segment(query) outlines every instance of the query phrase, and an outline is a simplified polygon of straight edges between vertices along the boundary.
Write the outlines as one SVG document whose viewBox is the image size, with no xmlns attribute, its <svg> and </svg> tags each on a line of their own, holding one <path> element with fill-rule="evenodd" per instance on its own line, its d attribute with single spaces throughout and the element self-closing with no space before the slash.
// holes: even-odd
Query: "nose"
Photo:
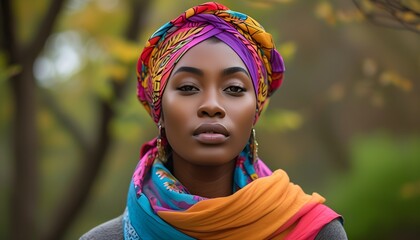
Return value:
<svg viewBox="0 0 420 240">
<path fill-rule="evenodd" d="M 222 104 L 222 100 L 220 95 L 216 90 L 214 91 L 203 92 L 203 98 L 199 107 L 197 113 L 199 117 L 217 117 L 221 118 L 225 117 L 226 112 Z"/>
</svg>

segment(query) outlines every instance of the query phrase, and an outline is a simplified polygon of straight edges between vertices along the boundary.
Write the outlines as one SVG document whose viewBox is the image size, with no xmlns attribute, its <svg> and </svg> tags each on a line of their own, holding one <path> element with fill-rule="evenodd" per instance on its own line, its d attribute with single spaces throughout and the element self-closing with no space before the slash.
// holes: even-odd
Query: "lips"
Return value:
<svg viewBox="0 0 420 240">
<path fill-rule="evenodd" d="M 194 138 L 199 142 L 205 144 L 220 144 L 226 141 L 229 137 L 229 131 L 221 124 L 216 123 L 214 124 L 205 123 L 198 126 L 193 133 Z"/>
</svg>

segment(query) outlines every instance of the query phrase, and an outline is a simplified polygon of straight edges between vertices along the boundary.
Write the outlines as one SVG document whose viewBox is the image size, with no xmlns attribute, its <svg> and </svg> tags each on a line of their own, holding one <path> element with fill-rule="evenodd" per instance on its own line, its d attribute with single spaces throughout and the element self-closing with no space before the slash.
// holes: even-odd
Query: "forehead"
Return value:
<svg viewBox="0 0 420 240">
<path fill-rule="evenodd" d="M 185 66 L 191 66 L 199 68 L 204 70 L 209 69 L 235 67 L 242 67 L 247 69 L 246 65 L 244 64 L 242 60 L 234 50 L 225 43 L 221 41 L 212 39 L 208 39 L 198 44 L 187 51 L 180 59 L 176 65 L 174 70 L 180 67 Z"/>
</svg>

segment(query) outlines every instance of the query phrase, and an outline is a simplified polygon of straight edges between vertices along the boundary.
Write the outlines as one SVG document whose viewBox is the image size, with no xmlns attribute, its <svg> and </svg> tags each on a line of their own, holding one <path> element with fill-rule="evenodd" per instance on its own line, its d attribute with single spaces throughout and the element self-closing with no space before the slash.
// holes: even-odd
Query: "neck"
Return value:
<svg viewBox="0 0 420 240">
<path fill-rule="evenodd" d="M 173 156 L 173 174 L 188 190 L 191 194 L 209 198 L 224 197 L 232 194 L 233 179 L 233 175 L 236 162 L 233 160 L 226 164 L 215 166 L 193 164 L 184 160 L 175 154 Z"/>
</svg>

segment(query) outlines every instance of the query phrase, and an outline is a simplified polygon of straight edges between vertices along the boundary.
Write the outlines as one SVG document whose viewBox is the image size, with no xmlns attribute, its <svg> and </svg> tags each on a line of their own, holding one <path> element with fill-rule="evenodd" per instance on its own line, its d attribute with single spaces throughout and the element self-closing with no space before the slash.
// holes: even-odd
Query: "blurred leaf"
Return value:
<svg viewBox="0 0 420 240">
<path fill-rule="evenodd" d="M 139 136 L 144 135 L 143 130 L 141 126 L 138 122 L 128 119 L 130 118 L 126 118 L 122 119 L 120 118 L 118 119 L 113 121 L 111 126 L 113 134 L 117 139 L 117 140 L 134 141 L 139 138 L 137 137 Z"/>
<path fill-rule="evenodd" d="M 42 135 L 43 141 L 43 143 L 52 148 L 66 146 L 68 143 L 67 137 L 65 132 L 60 131 L 56 131 L 56 126 L 55 120 L 51 114 L 47 109 L 43 109 L 39 110 L 37 115 L 38 125 L 40 129 L 44 134 Z M 45 136 L 50 136 L 48 137 Z"/>
<path fill-rule="evenodd" d="M 295 111 L 285 110 L 273 110 L 269 111 L 265 111 L 259 122 L 259 126 L 263 129 L 268 130 L 266 131 L 283 132 L 293 130 L 295 130 L 301 127 L 303 123 L 303 119 L 301 115 Z"/>
<path fill-rule="evenodd" d="M 331 25 L 335 25 L 336 23 L 336 19 L 332 5 L 328 2 L 326 1 L 322 1 L 318 3 L 315 8 L 315 14 L 318 18 L 322 19 Z"/>
<path fill-rule="evenodd" d="M 370 13 L 374 11 L 375 7 L 373 3 L 369 0 L 362 0 L 361 3 L 362 9 L 363 9 L 368 13 Z"/>
<path fill-rule="evenodd" d="M 96 81 L 96 85 L 94 89 L 95 92 L 101 99 L 106 100 L 111 100 L 114 95 L 113 94 L 112 86 L 111 86 L 110 82 L 105 80 L 106 79 L 102 79 L 102 81 Z"/>
<path fill-rule="evenodd" d="M 38 121 L 41 128 L 45 129 L 51 126 L 53 121 L 52 117 L 50 113 L 46 111 L 40 111 L 38 115 Z"/>
<path fill-rule="evenodd" d="M 343 83 L 337 82 L 330 86 L 329 90 L 328 91 L 328 96 L 330 100 L 331 101 L 336 102 L 341 100 L 345 97 L 346 91 L 345 85 Z"/>
<path fill-rule="evenodd" d="M 112 37 L 109 36 L 107 37 L 102 38 L 102 44 L 111 56 L 120 61 L 123 63 L 129 63 L 133 62 L 137 60 L 139 56 L 139 49 L 141 49 L 142 48 L 138 44 L 126 41 L 120 38 Z"/>
<path fill-rule="evenodd" d="M 411 91 L 412 89 L 412 81 L 408 79 L 403 77 L 399 74 L 397 72 L 390 70 L 386 70 L 388 71 L 383 72 L 380 77 L 379 79 L 380 83 L 384 85 L 384 86 L 391 85 L 395 86 L 405 91 Z"/>
<path fill-rule="evenodd" d="M 118 81 L 122 81 L 126 78 L 129 69 L 125 66 L 120 64 L 108 64 L 108 66 L 106 66 L 105 71 L 111 78 L 116 80 Z"/>
<path fill-rule="evenodd" d="M 91 91 L 92 89 L 94 93 L 102 99 L 105 100 L 111 100 L 113 96 L 113 91 L 111 83 L 109 80 L 111 72 L 107 69 L 109 68 L 95 66 L 87 70 L 91 71 L 91 73 L 92 77 L 84 82 Z M 104 65 L 106 65 L 105 62 Z"/>
<path fill-rule="evenodd" d="M 363 62 L 363 73 L 368 77 L 372 77 L 377 73 L 378 69 L 377 63 L 372 59 L 370 58 L 365 58 Z"/>
<path fill-rule="evenodd" d="M 272 3 L 290 3 L 296 1 L 294 0 L 262 0 L 260 1 L 264 1 Z"/>
<path fill-rule="evenodd" d="M 73 13 L 73 16 L 69 22 L 70 27 L 77 29 L 82 29 L 89 33 L 94 34 L 101 30 L 100 26 L 102 25 L 107 13 L 106 13 L 102 11 L 94 5 L 92 4 L 88 4 L 85 8 L 80 11 Z"/>
<path fill-rule="evenodd" d="M 420 198 L 420 181 L 412 181 L 405 183 L 401 188 L 401 192 L 400 190 L 401 196 L 404 199 Z"/>
<path fill-rule="evenodd" d="M 413 82 L 409 79 L 405 78 L 395 71 L 386 69 L 380 71 L 377 61 L 370 58 L 364 58 L 362 65 L 362 72 L 365 77 L 360 81 L 356 82 L 353 86 L 353 91 L 357 97 L 362 97 L 367 98 L 371 105 L 375 107 L 381 107 L 385 106 L 387 97 L 385 90 L 385 87 L 390 86 L 395 87 L 402 90 L 406 92 L 411 91 L 413 87 Z"/>
<path fill-rule="evenodd" d="M 420 12 L 420 1 L 416 0 L 402 0 L 403 4 L 408 7 L 416 11 Z"/>
<path fill-rule="evenodd" d="M 117 3 L 113 8 L 111 12 L 101 4 L 96 1 L 88 1 L 84 6 L 69 13 L 69 17 L 65 19 L 64 25 L 71 29 L 77 29 L 89 34 L 93 36 L 110 35 L 116 34 L 117 36 L 121 31 L 121 27 L 126 26 L 124 24 L 127 20 L 128 15 L 124 6 L 125 1 L 117 1 L 118 5 Z"/>
<path fill-rule="evenodd" d="M 297 46 L 295 42 L 286 42 L 284 43 L 279 45 L 278 49 L 284 59 L 284 60 L 288 61 L 292 60 L 295 55 L 297 50 Z"/>
<path fill-rule="evenodd" d="M 415 13 L 411 12 L 397 12 L 396 15 L 396 17 L 400 19 L 405 22 L 415 22 L 418 18 L 418 17 Z"/>
<path fill-rule="evenodd" d="M 364 18 L 363 14 L 361 14 L 361 12 L 357 10 L 346 10 L 348 11 L 341 10 L 337 10 L 336 15 L 338 21 L 341 22 L 345 23 L 358 22 L 362 21 Z"/>
<path fill-rule="evenodd" d="M 20 66 L 18 65 L 7 66 L 7 61 L 6 56 L 4 53 L 0 52 L 0 84 L 4 82 L 11 77 L 17 74 L 22 70 Z"/>
<path fill-rule="evenodd" d="M 296 0 L 247 0 L 248 4 L 249 5 L 253 8 L 262 9 L 268 9 L 272 7 L 276 4 L 287 4 L 292 2 Z"/>
<path fill-rule="evenodd" d="M 359 22 L 363 20 L 364 16 L 361 12 L 356 9 L 345 9 L 347 10 L 340 9 L 336 10 L 330 2 L 325 0 L 318 2 L 318 3 L 315 8 L 315 15 L 319 18 L 323 20 L 328 24 L 334 26 L 338 24 L 339 23 L 346 23 Z"/>
<path fill-rule="evenodd" d="M 257 9 L 268 9 L 272 7 L 272 4 L 267 2 L 257 1 L 249 1 L 248 4 L 250 7 Z"/>
</svg>

